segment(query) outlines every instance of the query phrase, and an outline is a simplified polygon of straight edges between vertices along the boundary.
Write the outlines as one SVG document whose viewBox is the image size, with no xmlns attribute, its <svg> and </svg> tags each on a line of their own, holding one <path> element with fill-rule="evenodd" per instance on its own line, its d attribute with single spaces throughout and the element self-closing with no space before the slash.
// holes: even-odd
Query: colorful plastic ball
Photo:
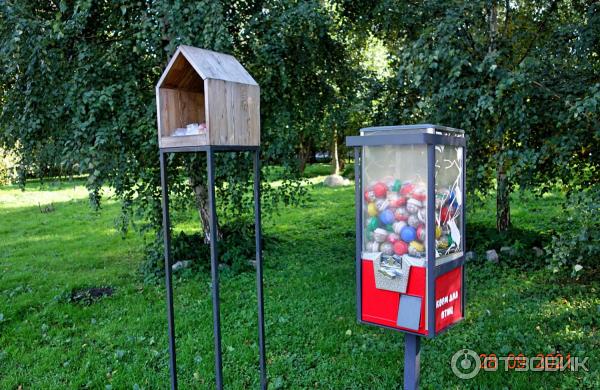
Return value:
<svg viewBox="0 0 600 390">
<path fill-rule="evenodd" d="M 376 216 L 378 213 L 378 211 L 375 203 L 369 203 L 367 207 L 367 211 L 369 216 Z"/>
<path fill-rule="evenodd" d="M 451 234 L 448 234 L 447 237 L 448 245 L 451 246 L 454 242 L 452 238 Z"/>
<path fill-rule="evenodd" d="M 373 186 L 373 190 L 375 194 L 376 197 L 381 198 L 385 197 L 385 196 L 387 192 L 387 187 L 384 183 L 380 182 L 378 182 Z"/>
<path fill-rule="evenodd" d="M 403 255 L 408 253 L 408 245 L 406 242 L 402 241 L 398 241 L 393 244 L 393 249 L 395 254 L 398 255 Z"/>
<path fill-rule="evenodd" d="M 388 224 L 392 224 L 394 222 L 395 218 L 394 213 L 389 209 L 385 209 L 387 210 L 382 211 L 379 216 L 381 222 L 386 225 Z"/>
<path fill-rule="evenodd" d="M 405 198 L 400 196 L 395 193 L 387 193 L 390 194 L 395 194 L 391 196 L 388 195 L 388 199 L 390 200 L 390 207 L 396 208 L 404 206 L 406 204 L 406 200 Z"/>
<path fill-rule="evenodd" d="M 408 219 L 409 214 L 405 207 L 400 207 L 395 210 L 395 219 L 398 221 L 407 221 Z"/>
<path fill-rule="evenodd" d="M 393 229 L 395 233 L 399 235 L 404 227 L 408 225 L 407 224 L 405 221 L 398 221 L 393 224 Z"/>
<path fill-rule="evenodd" d="M 386 225 L 385 226 L 385 230 L 392 233 L 393 232 L 394 232 L 393 224 L 388 224 Z"/>
<path fill-rule="evenodd" d="M 414 190 L 415 187 L 413 183 L 408 182 L 404 184 L 403 184 L 399 191 L 401 195 L 407 195 L 411 194 Z"/>
<path fill-rule="evenodd" d="M 394 248 L 392 243 L 388 242 L 383 242 L 380 246 L 380 251 L 384 253 L 386 255 L 393 255 L 394 253 Z"/>
<path fill-rule="evenodd" d="M 440 220 L 441 224 L 446 224 L 450 217 L 451 211 L 452 210 L 448 207 L 445 206 L 441 208 L 440 215 Z"/>
<path fill-rule="evenodd" d="M 401 183 L 400 180 L 395 180 L 391 188 L 392 191 L 397 192 L 399 191 L 401 187 Z"/>
<path fill-rule="evenodd" d="M 422 244 L 417 241 L 412 241 L 409 246 L 408 253 L 413 256 L 417 256 L 422 255 L 425 249 L 423 244 Z"/>
<path fill-rule="evenodd" d="M 416 252 L 420 253 L 421 252 L 425 252 L 425 245 L 422 244 L 418 241 L 411 241 L 410 245 L 409 246 L 409 254 L 410 252 L 410 248 L 413 248 Z"/>
<path fill-rule="evenodd" d="M 386 198 L 390 203 L 391 206 L 396 207 L 395 205 L 400 196 L 397 192 L 389 191 L 388 190 Z"/>
<path fill-rule="evenodd" d="M 410 226 L 406 226 L 401 230 L 400 235 L 402 240 L 408 243 L 415 240 L 416 238 L 416 231 L 414 227 Z"/>
<path fill-rule="evenodd" d="M 415 215 L 410 215 L 407 221 L 407 224 L 412 227 L 416 229 L 421 223 L 421 222 L 417 216 Z"/>
<path fill-rule="evenodd" d="M 372 241 L 374 240 L 374 236 L 373 232 L 367 232 L 366 235 L 366 237 L 368 241 Z"/>
<path fill-rule="evenodd" d="M 373 190 L 368 190 L 366 191 L 365 192 L 365 199 L 367 202 L 371 202 L 375 201 L 376 198 L 375 193 Z"/>
<path fill-rule="evenodd" d="M 384 199 L 378 199 L 375 204 L 378 212 L 381 212 L 389 207 L 389 201 L 388 201 Z"/>
<path fill-rule="evenodd" d="M 407 202 L 407 198 L 404 196 L 400 196 L 400 197 L 397 202 L 398 206 L 397 207 L 405 206 Z"/>
<path fill-rule="evenodd" d="M 369 231 L 373 231 L 379 226 L 379 222 L 378 218 L 374 217 L 370 217 L 367 221 L 367 230 Z"/>
<path fill-rule="evenodd" d="M 387 237 L 388 233 L 385 229 L 379 228 L 378 228 L 374 230 L 374 239 L 375 241 L 380 243 L 385 241 Z"/>
<path fill-rule="evenodd" d="M 426 199 L 427 198 L 426 193 L 424 189 L 414 190 L 412 197 L 417 200 L 421 202 L 424 202 Z"/>
<path fill-rule="evenodd" d="M 442 231 L 441 227 L 438 224 L 435 228 L 435 235 L 436 239 L 439 239 L 441 237 Z"/>
<path fill-rule="evenodd" d="M 419 240 L 424 242 L 426 238 L 426 232 L 425 225 L 421 224 L 417 227 L 416 233 L 418 241 Z"/>
<path fill-rule="evenodd" d="M 422 222 L 425 223 L 426 221 L 426 210 L 425 208 L 421 208 L 418 212 L 417 215 L 418 219 Z"/>
<path fill-rule="evenodd" d="M 369 252 L 378 252 L 379 250 L 379 243 L 374 241 L 371 241 L 366 244 L 366 251 Z"/>
<path fill-rule="evenodd" d="M 396 233 L 392 233 L 388 235 L 387 240 L 389 242 L 393 244 L 398 241 L 400 240 L 400 236 Z"/>
<path fill-rule="evenodd" d="M 416 214 L 423 205 L 422 202 L 419 201 L 413 198 L 411 198 L 407 200 L 406 209 L 410 214 Z"/>
</svg>

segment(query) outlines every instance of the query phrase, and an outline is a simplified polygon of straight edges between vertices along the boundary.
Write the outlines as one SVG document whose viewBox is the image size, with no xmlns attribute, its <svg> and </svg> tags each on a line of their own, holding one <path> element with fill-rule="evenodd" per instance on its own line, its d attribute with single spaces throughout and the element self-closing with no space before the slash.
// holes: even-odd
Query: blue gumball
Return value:
<svg viewBox="0 0 600 390">
<path fill-rule="evenodd" d="M 414 227 L 410 226 L 405 226 L 401 231 L 400 235 L 402 240 L 408 243 L 413 241 L 416 240 L 416 230 Z"/>
<path fill-rule="evenodd" d="M 387 209 L 380 213 L 379 217 L 381 222 L 385 225 L 387 225 L 392 224 L 395 220 L 394 212 L 393 212 L 389 209 Z"/>
</svg>

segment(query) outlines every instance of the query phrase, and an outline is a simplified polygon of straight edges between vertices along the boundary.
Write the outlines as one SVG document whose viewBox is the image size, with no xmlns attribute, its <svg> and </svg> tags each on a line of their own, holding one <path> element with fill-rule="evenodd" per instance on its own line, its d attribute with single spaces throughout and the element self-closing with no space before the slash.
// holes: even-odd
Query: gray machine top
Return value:
<svg viewBox="0 0 600 390">
<path fill-rule="evenodd" d="M 380 135 L 405 134 L 428 134 L 449 135 L 457 137 L 464 137 L 464 130 L 443 126 L 431 124 L 417 124 L 415 125 L 407 125 L 385 126 L 368 127 L 360 129 L 361 136 Z"/>
</svg>

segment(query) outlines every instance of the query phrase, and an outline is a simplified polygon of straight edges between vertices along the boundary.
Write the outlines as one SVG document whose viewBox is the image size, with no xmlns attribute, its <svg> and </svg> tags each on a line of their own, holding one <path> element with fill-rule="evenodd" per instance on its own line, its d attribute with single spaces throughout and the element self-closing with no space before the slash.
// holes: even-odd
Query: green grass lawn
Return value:
<svg viewBox="0 0 600 390">
<path fill-rule="evenodd" d="M 91 212 L 82 183 L 53 186 L 33 184 L 24 193 L 12 187 L 0 188 L 0 389 L 129 388 L 165 389 L 169 382 L 164 285 L 144 285 L 138 269 L 143 260 L 142 239 L 133 232 L 124 240 L 113 228 L 119 205 L 109 198 L 100 213 Z M 403 335 L 395 332 L 357 324 L 355 319 L 353 187 L 330 189 L 311 184 L 320 180 L 315 176 L 309 181 L 311 201 L 303 207 L 286 209 L 264 220 L 265 235 L 275 238 L 265 249 L 265 296 L 268 369 L 271 388 L 401 389 L 403 366 Z M 600 314 L 599 283 L 551 279 L 544 268 L 513 267 L 513 263 L 494 265 L 477 260 L 467 266 L 467 320 L 436 339 L 422 341 L 421 388 L 596 388 L 600 387 L 598 321 Z M 180 388 L 214 388 L 212 324 L 209 276 L 184 273 L 175 278 L 175 301 Z M 253 272 L 221 279 L 224 373 L 226 389 L 258 388 L 255 280 Z M 450 368 L 451 356 L 462 347 L 497 356 L 522 353 L 528 356 L 558 352 L 588 358 L 589 372 L 482 372 L 468 382 L 455 377 Z M 537 198 L 525 193 L 513 198 L 513 222 L 527 238 L 546 231 L 554 218 L 560 218 L 559 195 Z M 75 288 L 113 286 L 115 294 L 86 305 L 69 299 Z M 493 199 L 474 208 L 468 219 L 473 229 L 494 229 Z M 53 202 L 55 212 L 41 213 L 38 205 Z M 477 232 L 468 232 L 468 237 L 485 237 Z M 320 166 L 313 171 L 327 174 Z"/>
</svg>

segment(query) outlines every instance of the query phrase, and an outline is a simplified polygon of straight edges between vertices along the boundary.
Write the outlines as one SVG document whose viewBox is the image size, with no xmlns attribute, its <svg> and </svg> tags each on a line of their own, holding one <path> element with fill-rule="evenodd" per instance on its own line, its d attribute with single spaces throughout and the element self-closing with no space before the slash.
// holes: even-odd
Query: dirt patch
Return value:
<svg viewBox="0 0 600 390">
<path fill-rule="evenodd" d="M 110 287 L 91 287 L 89 288 L 84 288 L 76 289 L 72 290 L 70 297 L 70 302 L 80 304 L 89 305 L 105 297 L 112 296 L 114 292 L 114 288 Z"/>
</svg>

